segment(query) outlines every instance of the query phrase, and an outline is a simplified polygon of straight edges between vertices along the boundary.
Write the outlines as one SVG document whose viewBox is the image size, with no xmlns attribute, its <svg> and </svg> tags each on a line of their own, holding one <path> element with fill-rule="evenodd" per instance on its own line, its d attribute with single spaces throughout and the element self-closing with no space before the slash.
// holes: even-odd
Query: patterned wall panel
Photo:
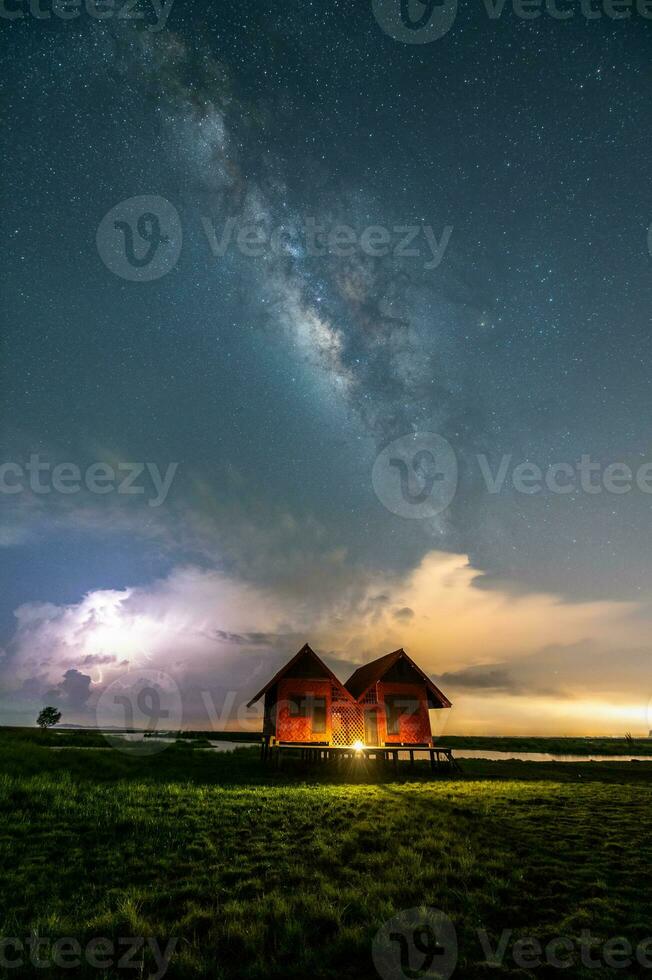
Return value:
<svg viewBox="0 0 652 980">
<path fill-rule="evenodd" d="M 331 681 L 300 678 L 284 678 L 279 683 L 276 725 L 276 736 L 279 741 L 300 742 L 329 742 L 331 737 Z M 322 697 L 326 699 L 326 722 L 325 731 L 319 732 L 313 732 L 311 718 L 292 717 L 290 709 L 289 700 L 292 695 L 305 695 L 317 697 Z"/>
<path fill-rule="evenodd" d="M 432 737 L 430 721 L 427 705 L 427 691 L 424 685 L 380 681 L 379 686 L 379 697 L 383 704 L 384 709 L 384 695 L 389 694 L 417 698 L 420 703 L 419 711 L 412 715 L 401 716 L 399 724 L 400 732 L 395 735 L 387 734 L 385 710 L 380 712 L 383 732 L 382 740 L 388 743 L 404 743 L 409 742 L 430 744 Z"/>
<path fill-rule="evenodd" d="M 358 740 L 364 742 L 364 721 L 362 709 L 355 704 L 339 703 L 333 706 L 332 719 L 332 744 L 336 746 L 351 746 Z"/>
</svg>

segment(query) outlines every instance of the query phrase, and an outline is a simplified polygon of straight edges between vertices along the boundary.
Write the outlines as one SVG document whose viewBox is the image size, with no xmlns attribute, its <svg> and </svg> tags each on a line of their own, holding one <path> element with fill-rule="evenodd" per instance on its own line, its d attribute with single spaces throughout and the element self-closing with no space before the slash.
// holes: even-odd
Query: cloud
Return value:
<svg viewBox="0 0 652 980">
<path fill-rule="evenodd" d="M 537 707 L 545 703 L 556 708 L 556 723 L 598 733 L 614 726 L 614 705 L 624 718 L 636 710 L 643 726 L 649 692 L 641 687 L 649 656 L 645 644 L 650 622 L 645 609 L 626 603 L 569 603 L 547 594 L 514 595 L 477 588 L 482 578 L 463 557 L 431 551 L 409 575 L 400 577 L 361 572 L 354 585 L 344 580 L 340 591 L 317 589 L 320 568 L 330 563 L 316 555 L 312 578 L 264 586 L 225 572 L 184 566 L 146 587 L 91 592 L 76 604 L 29 603 L 16 610 L 17 628 L 0 664 L 0 686 L 28 703 L 46 690 L 58 690 L 81 720 L 92 721 L 94 707 L 103 690 L 126 670 L 159 670 L 172 677 L 183 695 L 184 723 L 190 727 L 257 725 L 257 715 L 244 712 L 243 705 L 302 643 L 309 640 L 343 680 L 358 665 L 402 645 L 437 680 L 455 705 L 452 712 L 438 714 L 451 730 L 505 730 L 517 715 L 527 731 L 541 725 Z M 530 716 L 515 709 L 524 699 L 530 702 Z"/>
<path fill-rule="evenodd" d="M 227 643 L 239 646 L 254 647 L 262 646 L 268 649 L 282 646 L 286 649 L 299 639 L 297 635 L 291 634 L 250 633 L 244 634 L 233 633 L 222 630 L 215 630 L 215 637 Z"/>
<path fill-rule="evenodd" d="M 617 654 L 614 643 L 604 643 L 604 636 L 567 643 L 552 644 L 514 658 L 508 663 L 486 664 L 440 675 L 440 682 L 451 687 L 481 690 L 498 690 L 519 695 L 550 696 L 561 698 L 578 698 L 590 692 L 592 697 L 618 698 L 640 691 L 641 680 L 647 675 L 650 653 L 649 649 L 635 645 L 633 633 L 632 644 L 620 644 Z M 652 684 L 649 691 L 643 690 L 643 702 L 652 696 Z"/>
<path fill-rule="evenodd" d="M 408 607 L 404 607 L 394 611 L 394 616 L 397 620 L 402 621 L 406 621 L 412 619 L 414 616 L 414 611 Z"/>
<path fill-rule="evenodd" d="M 517 686 L 514 680 L 504 665 L 497 665 L 484 667 L 473 667 L 460 671 L 443 673 L 438 680 L 445 688 L 464 688 L 498 690 L 512 692 L 516 690 Z"/>
<path fill-rule="evenodd" d="M 65 699 L 64 703 L 68 705 L 73 709 L 83 709 L 91 694 L 91 677 L 75 669 L 70 669 L 65 672 L 62 683 L 60 685 L 57 694 Z"/>
</svg>

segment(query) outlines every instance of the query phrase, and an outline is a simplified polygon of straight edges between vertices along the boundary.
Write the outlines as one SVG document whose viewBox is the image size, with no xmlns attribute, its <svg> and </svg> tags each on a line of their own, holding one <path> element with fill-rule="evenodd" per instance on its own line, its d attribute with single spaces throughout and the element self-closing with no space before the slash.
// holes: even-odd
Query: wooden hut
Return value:
<svg viewBox="0 0 652 980">
<path fill-rule="evenodd" d="M 429 745 L 433 742 L 429 709 L 449 708 L 452 704 L 402 648 L 401 648 L 357 669 L 344 685 L 356 700 L 363 714 L 364 734 L 363 742 L 367 745 Z"/>
<path fill-rule="evenodd" d="M 264 697 L 263 739 L 282 745 L 344 746 L 412 746 L 432 744 L 429 709 L 450 707 L 451 703 L 402 648 L 357 669 L 344 686 L 309 646 L 305 645 L 249 702 L 249 707 Z"/>
</svg>

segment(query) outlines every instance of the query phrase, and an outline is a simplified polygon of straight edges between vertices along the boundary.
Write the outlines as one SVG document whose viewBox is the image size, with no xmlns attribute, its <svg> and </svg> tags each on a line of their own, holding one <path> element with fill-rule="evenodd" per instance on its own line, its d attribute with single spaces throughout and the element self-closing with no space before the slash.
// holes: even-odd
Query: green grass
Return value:
<svg viewBox="0 0 652 980">
<path fill-rule="evenodd" d="M 23 745 L 27 743 L 33 745 L 52 746 L 50 745 L 62 746 L 67 745 L 81 747 L 102 747 L 107 744 L 105 739 L 99 731 L 80 729 L 47 729 L 20 727 L 1 727 L 0 732 L 0 740 L 4 748 L 16 743 Z"/>
<path fill-rule="evenodd" d="M 8 936 L 76 937 L 82 944 L 94 937 L 180 937 L 166 976 L 172 978 L 375 977 L 370 944 L 380 926 L 399 911 L 424 904 L 444 910 L 457 927 L 461 955 L 455 977 L 560 976 L 560 970 L 520 971 L 508 954 L 502 969 L 484 964 L 476 929 L 486 928 L 494 945 L 503 929 L 544 939 L 561 935 L 572 938 L 589 928 L 597 943 L 622 934 L 634 943 L 650 935 L 649 867 L 652 856 L 652 764 L 465 763 L 463 778 L 429 780 L 426 767 L 402 771 L 409 781 L 354 763 L 346 773 L 303 772 L 294 762 L 279 773 L 262 770 L 255 748 L 220 755 L 176 745 L 152 757 L 112 751 L 51 751 L 55 733 L 27 741 L 0 729 L 0 935 Z M 19 977 L 141 976 L 138 971 L 26 969 Z M 579 963 L 561 976 L 631 977 L 637 970 L 585 969 Z M 155 969 L 150 958 L 142 975 Z"/>
<path fill-rule="evenodd" d="M 457 736 L 443 735 L 439 740 L 441 744 L 460 749 L 480 749 L 488 751 L 524 752 L 548 753 L 555 755 L 610 755 L 626 757 L 640 755 L 652 756 L 652 738 L 624 738 L 548 737 Z"/>
</svg>

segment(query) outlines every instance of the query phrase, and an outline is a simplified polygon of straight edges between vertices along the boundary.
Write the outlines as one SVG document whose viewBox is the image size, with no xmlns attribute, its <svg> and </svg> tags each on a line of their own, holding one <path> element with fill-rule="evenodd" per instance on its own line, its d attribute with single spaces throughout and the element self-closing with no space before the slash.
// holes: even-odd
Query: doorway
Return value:
<svg viewBox="0 0 652 980">
<path fill-rule="evenodd" d="M 366 710 L 364 714 L 364 735 L 365 745 L 370 746 L 378 746 L 378 716 L 376 708 L 370 710 Z"/>
</svg>

